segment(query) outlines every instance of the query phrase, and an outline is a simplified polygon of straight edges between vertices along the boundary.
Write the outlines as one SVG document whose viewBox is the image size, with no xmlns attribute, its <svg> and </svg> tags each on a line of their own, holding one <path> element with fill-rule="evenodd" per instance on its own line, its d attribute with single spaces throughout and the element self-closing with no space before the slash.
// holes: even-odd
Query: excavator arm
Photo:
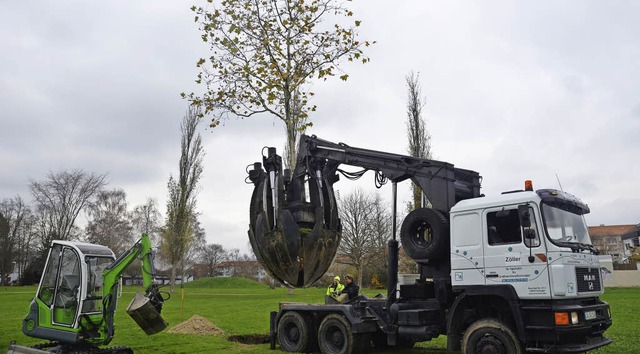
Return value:
<svg viewBox="0 0 640 354">
<path fill-rule="evenodd" d="M 391 180 L 394 184 L 409 179 L 419 185 L 434 209 L 446 212 L 458 201 L 479 196 L 481 178 L 477 172 L 458 168 L 449 163 L 354 147 L 341 143 L 335 143 L 312 136 L 303 135 L 300 140 L 297 161 L 294 171 L 282 170 L 282 160 L 274 148 L 269 148 L 261 163 L 254 163 L 248 178 L 255 185 L 251 201 L 249 238 L 257 258 L 273 277 L 286 285 L 302 287 L 311 285 L 325 273 L 335 256 L 340 240 L 341 228 L 333 186 L 339 179 L 338 172 L 348 177 L 358 177 L 368 170 L 375 171 L 377 184 L 381 184 L 386 180 Z M 365 169 L 357 174 L 339 170 L 341 165 L 355 166 Z"/>
<path fill-rule="evenodd" d="M 145 290 L 145 295 L 137 294 L 127 310 L 130 315 L 147 334 L 155 334 L 166 328 L 167 324 L 160 316 L 164 300 L 159 291 L 159 286 L 153 282 L 154 269 L 153 262 L 154 256 L 150 240 L 147 234 L 143 234 L 141 238 L 129 250 L 123 254 L 104 270 L 103 275 L 104 282 L 103 291 L 103 330 L 108 337 L 103 344 L 110 342 L 114 334 L 114 319 L 118 294 L 119 280 L 126 269 L 138 258 L 141 262 L 143 283 Z"/>
</svg>

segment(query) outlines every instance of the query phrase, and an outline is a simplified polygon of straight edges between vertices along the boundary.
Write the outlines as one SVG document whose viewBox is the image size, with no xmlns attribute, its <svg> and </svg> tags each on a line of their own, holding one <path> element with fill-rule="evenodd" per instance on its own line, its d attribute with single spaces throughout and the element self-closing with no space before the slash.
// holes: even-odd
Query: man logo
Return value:
<svg viewBox="0 0 640 354">
<path fill-rule="evenodd" d="M 596 275 L 594 274 L 587 274 L 583 275 L 583 280 L 588 282 L 595 281 L 596 279 Z"/>
<path fill-rule="evenodd" d="M 588 289 L 591 291 L 595 290 L 594 289 L 594 283 L 592 282 L 588 282 Z"/>
</svg>

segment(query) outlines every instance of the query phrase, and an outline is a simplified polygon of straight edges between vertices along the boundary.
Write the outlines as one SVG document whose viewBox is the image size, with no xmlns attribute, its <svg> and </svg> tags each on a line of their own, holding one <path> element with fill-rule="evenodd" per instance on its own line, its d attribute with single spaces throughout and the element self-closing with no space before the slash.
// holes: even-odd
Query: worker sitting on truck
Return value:
<svg viewBox="0 0 640 354">
<path fill-rule="evenodd" d="M 345 277 L 346 284 L 340 296 L 338 296 L 337 301 L 341 303 L 345 303 L 354 299 L 358 296 L 359 292 L 359 286 L 353 282 L 353 277 L 348 273 Z"/>
<path fill-rule="evenodd" d="M 340 278 L 339 276 L 335 276 L 332 283 L 328 288 L 326 294 L 327 295 L 331 296 L 336 297 L 341 294 L 344 288 L 344 285 L 340 283 Z"/>
</svg>

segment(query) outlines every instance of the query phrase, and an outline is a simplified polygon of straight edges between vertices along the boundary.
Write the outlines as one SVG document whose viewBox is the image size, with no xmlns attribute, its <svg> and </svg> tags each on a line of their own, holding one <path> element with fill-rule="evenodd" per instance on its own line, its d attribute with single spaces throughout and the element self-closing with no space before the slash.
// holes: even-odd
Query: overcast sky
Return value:
<svg viewBox="0 0 640 354">
<path fill-rule="evenodd" d="M 368 51 L 371 64 L 341 66 L 350 76 L 349 81 L 331 80 L 314 84 L 316 111 L 309 134 L 349 145 L 406 154 L 406 75 L 411 71 L 419 72 L 426 103 L 424 114 L 430 132 L 435 158 L 477 171 L 483 176 L 483 193 L 488 195 L 522 188 L 525 179 L 533 179 L 534 188 L 558 188 L 557 174 L 564 190 L 578 196 L 590 206 L 588 225 L 640 223 L 640 95 L 640 1 L 422 1 L 355 0 L 351 6 L 356 18 L 362 20 L 361 39 L 378 42 Z M 109 188 L 124 188 L 131 209 L 149 197 L 157 198 L 164 213 L 168 176 L 177 174 L 180 135 L 179 126 L 188 105 L 178 93 L 202 90 L 194 84 L 197 59 L 208 54 L 190 10 L 191 2 L 175 0 L 124 1 L 0 0 L 0 199 L 21 195 L 29 203 L 28 179 L 43 180 L 48 172 L 79 168 L 108 175 Z M 213 131 L 202 129 L 206 154 L 198 204 L 208 241 L 246 251 L 249 201 L 253 187 L 244 183 L 246 166 L 260 160 L 262 146 L 284 146 L 283 124 L 267 115 L 243 120 L 229 120 Z M 335 186 L 347 192 L 354 185 L 344 179 Z M 362 186 L 374 190 L 372 175 L 366 174 Z M 408 199 L 407 187 L 401 186 L 401 202 Z M 379 192 L 390 198 L 389 186 Z"/>
</svg>

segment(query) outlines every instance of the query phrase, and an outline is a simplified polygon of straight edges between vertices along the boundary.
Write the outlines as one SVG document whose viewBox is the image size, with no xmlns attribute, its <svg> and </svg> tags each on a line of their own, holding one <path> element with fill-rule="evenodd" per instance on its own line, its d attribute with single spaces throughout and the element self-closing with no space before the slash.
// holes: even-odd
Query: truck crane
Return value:
<svg viewBox="0 0 640 354">
<path fill-rule="evenodd" d="M 333 186 L 341 173 L 347 177 L 358 177 L 368 170 L 375 171 L 377 185 L 388 179 L 393 183 L 393 227 L 396 231 L 397 183 L 410 179 L 420 187 L 431 206 L 411 211 L 402 222 L 400 236 L 405 253 L 417 263 L 420 273 L 416 283 L 398 286 L 398 242 L 394 231 L 390 238 L 387 295 L 384 299 L 360 296 L 346 304 L 281 304 L 279 310 L 271 312 L 270 329 L 272 350 L 278 342 L 283 350 L 291 352 L 321 351 L 326 354 L 366 352 L 370 346 L 406 348 L 441 335 L 447 335 L 447 350 L 465 353 L 580 353 L 611 344 L 603 334 L 612 323 L 609 305 L 599 298 L 604 290 L 596 248 L 592 245 L 583 216 L 590 211 L 587 205 L 571 194 L 553 189 L 534 190 L 531 182 L 526 180 L 524 190 L 508 191 L 496 196 L 486 196 L 480 193 L 481 177 L 478 172 L 455 167 L 449 163 L 354 147 L 304 135 L 300 139 L 297 163 L 293 172 L 282 169 L 281 159 L 274 148 L 268 148 L 262 162 L 247 171 L 254 188 L 251 202 L 249 238 L 258 259 L 274 278 L 290 286 L 308 286 L 320 278 L 334 258 L 340 239 L 341 228 Z M 364 168 L 361 173 L 346 172 L 338 168 L 342 164 Z"/>
<path fill-rule="evenodd" d="M 10 345 L 8 353 L 16 353 L 133 354 L 132 348 L 122 346 L 106 348 L 99 348 L 110 343 L 115 333 L 114 319 L 119 292 L 121 274 L 137 259 L 141 260 L 143 282 L 145 290 L 145 296 L 138 292 L 126 311 L 144 331 L 148 336 L 160 332 L 168 325 L 160 315 L 165 299 L 160 291 L 160 285 L 154 282 L 153 250 L 148 235 L 144 234 L 131 248 L 116 259 L 114 254 L 107 246 L 78 242 L 54 240 L 50 246 L 44 272 L 34 297 L 31 301 L 28 313 L 23 320 L 22 329 L 23 333 L 28 336 L 53 341 L 31 347 L 20 346 L 14 343 Z"/>
</svg>

